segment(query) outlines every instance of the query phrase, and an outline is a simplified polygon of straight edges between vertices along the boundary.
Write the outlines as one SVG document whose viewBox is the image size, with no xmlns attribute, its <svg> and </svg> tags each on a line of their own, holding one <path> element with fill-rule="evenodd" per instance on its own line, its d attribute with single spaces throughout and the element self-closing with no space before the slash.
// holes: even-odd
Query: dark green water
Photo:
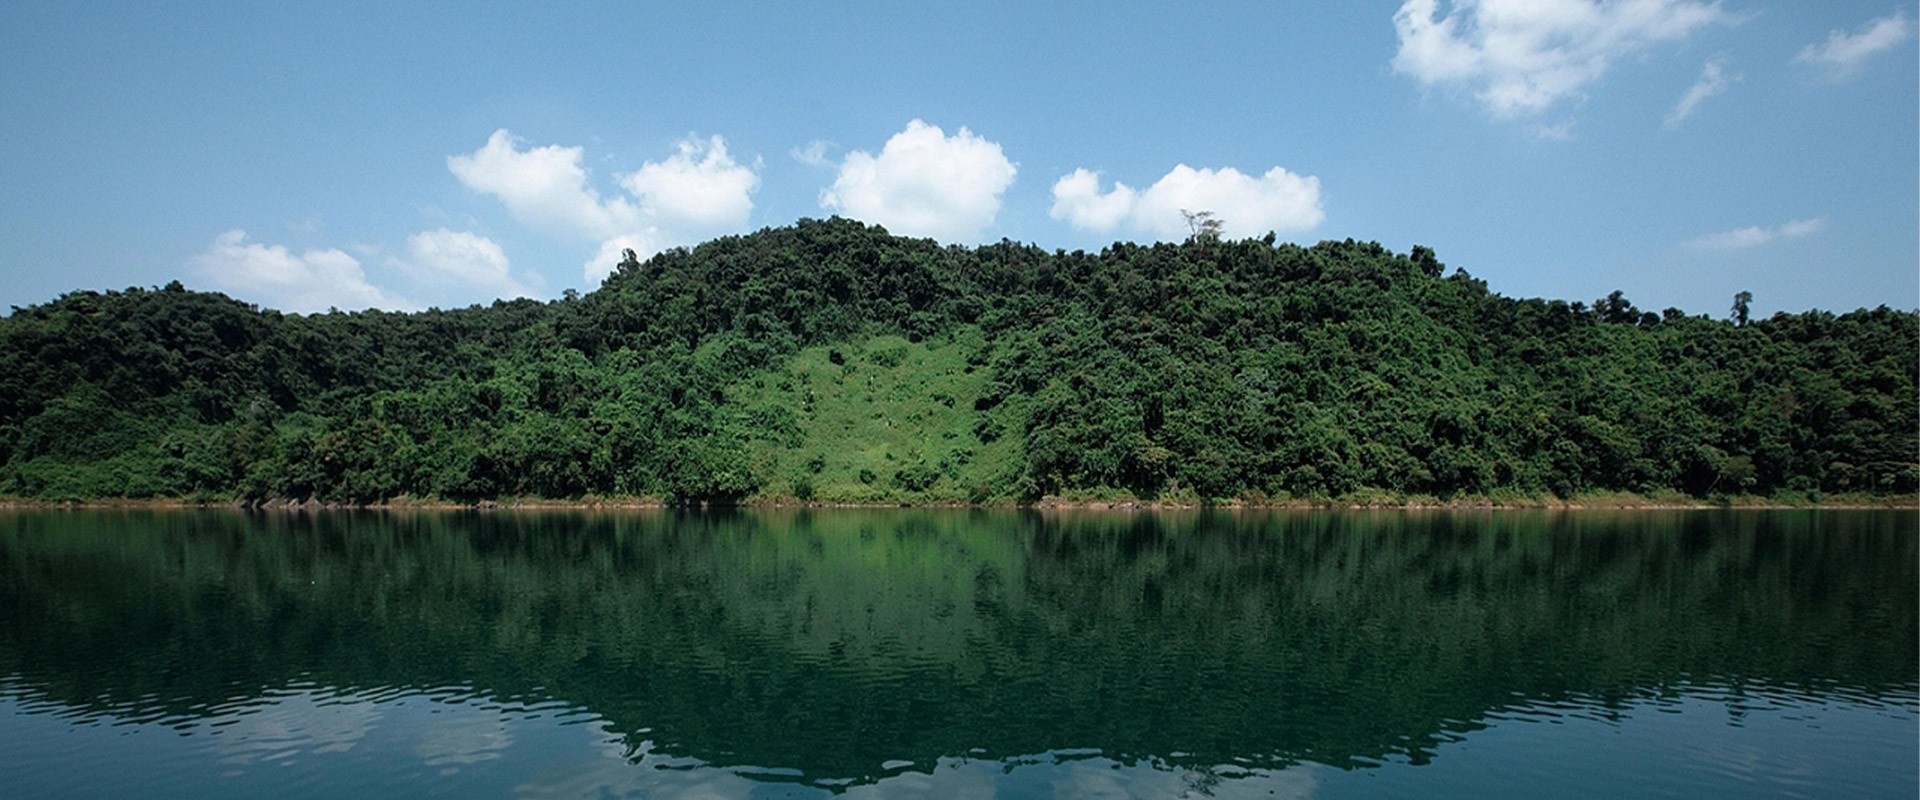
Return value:
<svg viewBox="0 0 1920 800">
<path fill-rule="evenodd" d="M 0 794 L 10 797 L 743 796 L 1107 797 L 1236 796 L 1915 797 L 1920 791 L 1920 517 L 1911 512 L 1647 512 L 1047 514 L 967 511 L 718 513 L 462 513 L 0 512 Z"/>
</svg>

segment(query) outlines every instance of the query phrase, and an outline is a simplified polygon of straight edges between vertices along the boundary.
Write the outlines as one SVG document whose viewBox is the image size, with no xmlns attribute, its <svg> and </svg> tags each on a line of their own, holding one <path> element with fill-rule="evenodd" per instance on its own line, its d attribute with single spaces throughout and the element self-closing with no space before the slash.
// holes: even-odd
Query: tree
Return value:
<svg viewBox="0 0 1920 800">
<path fill-rule="evenodd" d="M 637 271 L 640 266 L 640 262 L 635 251 L 630 248 L 623 248 L 622 253 L 622 260 L 616 265 L 615 274 L 629 274 Z"/>
<path fill-rule="evenodd" d="M 1737 326 L 1745 326 L 1749 320 L 1749 306 L 1752 299 L 1751 292 L 1743 290 L 1735 295 L 1731 310 L 1731 317 Z"/>
<path fill-rule="evenodd" d="M 1201 244 L 1218 242 L 1222 237 L 1224 223 L 1210 211 L 1202 211 L 1194 212 L 1182 208 L 1181 212 L 1191 230 L 1191 240 Z"/>
<path fill-rule="evenodd" d="M 1444 265 L 1438 261 L 1436 254 L 1431 248 L 1421 245 L 1414 245 L 1409 256 L 1416 266 L 1426 275 L 1430 277 L 1439 277 L 1444 270 Z"/>
<path fill-rule="evenodd" d="M 1593 308 L 1595 315 L 1603 322 L 1618 324 L 1632 323 L 1638 321 L 1640 312 L 1625 298 L 1622 290 L 1615 290 L 1605 297 L 1595 301 Z"/>
</svg>

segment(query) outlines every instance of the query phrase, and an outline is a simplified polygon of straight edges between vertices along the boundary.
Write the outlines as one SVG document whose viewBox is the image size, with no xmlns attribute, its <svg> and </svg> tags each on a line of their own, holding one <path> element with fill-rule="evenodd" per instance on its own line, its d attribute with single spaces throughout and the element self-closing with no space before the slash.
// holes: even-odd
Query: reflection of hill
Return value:
<svg viewBox="0 0 1920 800">
<path fill-rule="evenodd" d="M 1605 703 L 1697 683 L 1766 684 L 1873 699 L 1911 698 L 1916 684 L 1916 516 L 1906 512 L 1368 514 L 1364 513 L 1097 515 L 924 511 L 690 515 L 472 514 L 23 513 L 0 516 L 0 676 L 26 690 L 92 713 L 198 716 L 227 700 L 303 680 L 345 688 L 469 686 L 496 697 L 558 700 L 594 711 L 634 742 L 716 763 L 798 768 L 811 777 L 868 775 L 887 759 L 931 760 L 978 749 L 993 757 L 1092 746 L 1110 756 L 1209 766 L 1239 757 L 1274 767 L 1304 758 L 1339 765 L 1401 752 L 1418 761 L 1441 739 L 1504 706 L 1575 695 Z"/>
</svg>

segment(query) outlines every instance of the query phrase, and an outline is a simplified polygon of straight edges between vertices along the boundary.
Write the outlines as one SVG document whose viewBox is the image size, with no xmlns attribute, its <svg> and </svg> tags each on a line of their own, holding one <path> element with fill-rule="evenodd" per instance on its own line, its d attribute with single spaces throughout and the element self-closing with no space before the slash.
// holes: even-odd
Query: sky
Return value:
<svg viewBox="0 0 1920 800">
<path fill-rule="evenodd" d="M 1508 296 L 1591 301 L 1619 289 L 1640 308 L 1726 316 L 1735 292 L 1751 291 L 1753 313 L 1920 306 L 1920 7 L 1881 0 L 1410 0 L 1230 3 L 545 3 L 495 7 L 426 3 L 101 3 L 20 1 L 0 7 L 0 308 L 47 302 L 66 292 L 182 283 L 284 311 L 442 308 L 595 289 L 627 247 L 642 253 L 839 214 L 956 245 L 1014 240 L 1067 251 L 1188 236 L 1182 211 L 1212 211 L 1234 238 L 1275 234 L 1281 241 L 1374 240 L 1402 253 L 1419 243 Z"/>
</svg>

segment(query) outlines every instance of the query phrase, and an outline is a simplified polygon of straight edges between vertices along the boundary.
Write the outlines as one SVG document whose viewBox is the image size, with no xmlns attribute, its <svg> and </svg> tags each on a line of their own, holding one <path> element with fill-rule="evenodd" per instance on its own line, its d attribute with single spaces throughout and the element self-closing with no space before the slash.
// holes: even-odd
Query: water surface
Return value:
<svg viewBox="0 0 1920 800">
<path fill-rule="evenodd" d="M 1886 511 L 1049 513 L 939 510 L 727 513 L 0 512 L 0 769 L 19 796 L 938 796 L 1432 796 L 1903 797 L 1920 794 L 1920 600 L 1915 513 Z"/>
</svg>

